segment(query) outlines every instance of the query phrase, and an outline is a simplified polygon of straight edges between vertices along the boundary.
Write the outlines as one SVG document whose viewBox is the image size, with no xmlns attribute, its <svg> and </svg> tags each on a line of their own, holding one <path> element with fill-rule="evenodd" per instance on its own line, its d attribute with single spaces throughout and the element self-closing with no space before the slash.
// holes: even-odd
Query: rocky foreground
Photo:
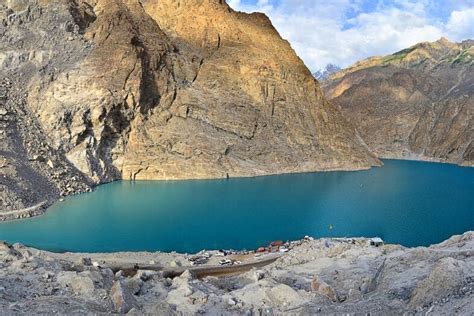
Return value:
<svg viewBox="0 0 474 316">
<path fill-rule="evenodd" d="M 305 240 L 291 243 L 289 252 L 279 253 L 276 262 L 246 272 L 215 276 L 196 275 L 196 266 L 190 266 L 190 260 L 196 260 L 196 256 L 171 253 L 58 254 L 33 249 L 20 245 L 0 244 L 0 314 L 57 313 L 125 313 L 140 315 L 145 313 L 165 315 L 202 313 L 211 314 L 258 314 L 368 313 L 395 314 L 401 313 L 468 314 L 474 310 L 474 232 L 468 232 L 431 247 L 405 248 L 397 245 L 371 246 L 366 238 Z M 199 267 L 215 267 L 218 261 L 224 259 L 242 260 L 231 267 L 263 261 L 276 254 L 263 254 L 256 257 L 254 253 L 219 256 L 217 252 L 210 252 L 210 260 Z"/>
</svg>

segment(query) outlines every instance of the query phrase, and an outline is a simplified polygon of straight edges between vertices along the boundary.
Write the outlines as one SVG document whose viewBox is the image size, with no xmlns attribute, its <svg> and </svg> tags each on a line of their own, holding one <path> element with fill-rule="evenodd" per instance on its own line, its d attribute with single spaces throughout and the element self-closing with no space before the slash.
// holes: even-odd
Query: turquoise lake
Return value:
<svg viewBox="0 0 474 316">
<path fill-rule="evenodd" d="M 253 249 L 274 240 L 293 240 L 308 235 L 315 237 L 337 237 L 379 236 L 389 243 L 396 243 L 408 246 L 424 246 L 440 242 L 453 235 L 474 229 L 474 168 L 462 167 L 447 164 L 394 160 L 384 160 L 385 167 L 364 171 L 312 173 L 223 180 L 161 181 L 128 182 L 120 181 L 98 187 L 94 192 L 71 197 L 50 207 L 45 216 L 0 224 L 0 240 L 22 243 L 39 248 L 58 251 L 104 252 L 150 250 L 194 252 L 204 249 Z"/>
</svg>

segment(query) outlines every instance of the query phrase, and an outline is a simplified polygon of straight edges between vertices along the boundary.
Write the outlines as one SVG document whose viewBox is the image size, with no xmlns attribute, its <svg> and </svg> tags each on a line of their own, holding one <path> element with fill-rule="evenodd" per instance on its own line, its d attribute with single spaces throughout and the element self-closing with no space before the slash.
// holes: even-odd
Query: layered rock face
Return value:
<svg viewBox="0 0 474 316">
<path fill-rule="evenodd" d="M 9 168 L 21 169 L 20 164 L 37 171 L 39 183 L 30 187 L 48 187 L 45 191 L 65 194 L 87 190 L 90 184 L 120 179 L 166 179 L 219 178 L 321 170 L 362 169 L 380 163 L 369 151 L 352 125 L 345 120 L 340 112 L 325 100 L 317 83 L 286 41 L 282 40 L 267 18 L 261 14 L 246 14 L 234 12 L 224 1 L 213 0 L 163 1 L 114 0 L 34 1 L 10 0 L 0 5 L 0 75 L 7 81 L 9 93 L 2 102 L 9 119 L 2 137 L 8 137 L 2 144 L 15 143 L 20 149 L 2 148 L 2 156 L 9 161 L 2 164 L 2 174 Z M 22 176 L 27 183 L 30 176 L 25 174 L 16 178 L 9 176 L 2 183 L 2 193 L 11 196 L 11 210 L 27 204 L 12 206 L 19 195 L 32 196 L 16 186 Z M 13 123 L 26 133 L 13 132 Z M 38 141 L 31 142 L 28 135 L 36 135 Z M 32 155 L 42 156 L 39 160 L 31 159 Z M 51 173 L 62 173 L 55 179 Z"/>
<path fill-rule="evenodd" d="M 474 162 L 474 43 L 471 39 L 460 43 L 452 43 L 443 38 L 436 42 L 419 44 L 389 56 L 370 58 L 332 75 L 330 79 L 323 83 L 324 94 L 335 104 L 340 106 L 346 117 L 356 124 L 361 135 L 371 150 L 381 157 L 396 158 L 411 158 L 430 159 L 473 166 Z"/>
<path fill-rule="evenodd" d="M 67 17 L 71 15 L 66 7 L 58 7 L 54 13 L 46 15 L 43 6 L 31 5 L 31 1 L 8 1 L 0 3 L 0 219 L 23 217 L 38 214 L 54 199 L 61 195 L 90 190 L 90 181 L 65 158 L 64 153 L 51 145 L 48 135 L 43 132 L 41 125 L 31 112 L 28 103 L 28 86 L 34 77 L 43 77 L 45 81 L 53 79 L 55 67 L 64 67 L 82 53 L 82 46 L 73 41 L 68 49 L 60 53 L 64 41 L 64 32 L 60 30 L 60 26 L 68 22 Z M 48 60 L 55 59 L 54 65 Z M 15 210 L 20 212 L 10 212 Z"/>
</svg>

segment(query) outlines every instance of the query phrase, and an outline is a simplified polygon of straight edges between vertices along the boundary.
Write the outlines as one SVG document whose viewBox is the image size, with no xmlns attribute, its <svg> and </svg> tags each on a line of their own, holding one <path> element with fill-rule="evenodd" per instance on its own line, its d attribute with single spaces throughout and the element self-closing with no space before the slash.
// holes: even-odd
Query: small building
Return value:
<svg viewBox="0 0 474 316">
<path fill-rule="evenodd" d="M 274 241 L 270 243 L 270 247 L 279 247 L 283 246 L 284 242 L 283 244 L 283 241 Z"/>
<path fill-rule="evenodd" d="M 381 238 L 377 237 L 375 237 L 370 239 L 370 245 L 373 246 L 378 247 L 383 245 L 384 243 L 384 242 Z"/>
</svg>

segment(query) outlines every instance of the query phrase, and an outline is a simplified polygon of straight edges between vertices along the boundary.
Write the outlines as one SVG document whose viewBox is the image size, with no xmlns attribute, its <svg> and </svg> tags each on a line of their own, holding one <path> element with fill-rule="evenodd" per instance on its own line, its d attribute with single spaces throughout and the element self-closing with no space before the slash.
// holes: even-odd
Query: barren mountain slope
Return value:
<svg viewBox="0 0 474 316">
<path fill-rule="evenodd" d="M 130 136 L 130 144 L 123 167 L 123 177 L 150 178 L 201 178 L 235 176 L 249 176 L 278 173 L 336 169 L 364 168 L 378 163 L 364 147 L 351 126 L 345 121 L 337 110 L 325 101 L 317 83 L 286 41 L 282 40 L 267 18 L 261 14 L 248 15 L 232 11 L 225 2 L 215 0 L 195 1 L 143 1 L 145 11 L 157 22 L 173 44 L 180 59 L 173 66 L 178 85 L 174 101 L 167 107 L 159 107 L 152 117 L 165 116 L 166 122 L 162 124 L 154 124 L 152 119 L 136 125 Z M 160 147 L 149 145 L 158 143 Z"/>
<path fill-rule="evenodd" d="M 281 38 L 263 14 L 246 14 L 234 12 L 224 1 L 212 0 L 165 1 L 107 0 L 10 0 L 0 5 L 0 74 L 3 83 L 1 104 L 2 134 L 2 211 L 27 207 L 40 201 L 88 189 L 91 183 L 100 183 L 116 179 L 166 179 L 217 178 L 306 171 L 367 168 L 379 163 L 341 113 L 324 99 L 318 84 L 287 42 Z M 45 193 L 35 197 L 33 191 L 40 186 Z M 24 168 L 33 171 L 11 174 L 10 169 L 19 170 Z M 36 184 L 30 183 L 34 172 Z"/>
<path fill-rule="evenodd" d="M 46 7 L 38 5 L 29 5 L 28 1 L 10 1 L 0 3 L 0 219 L 28 216 L 38 213 L 53 200 L 59 196 L 90 189 L 90 181 L 73 166 L 64 156 L 64 152 L 51 146 L 48 135 L 44 133 L 38 121 L 31 113 L 27 103 L 28 87 L 33 78 L 42 77 L 45 81 L 54 79 L 55 72 L 65 70 L 71 62 L 79 59 L 90 51 L 90 47 L 78 39 L 67 41 L 68 33 L 64 29 L 71 23 L 72 19 L 67 6 L 57 6 L 55 10 L 45 14 Z M 21 212 L 9 213 L 13 210 L 22 210 Z"/>
<path fill-rule="evenodd" d="M 443 38 L 436 42 L 419 44 L 389 56 L 370 58 L 332 75 L 330 79 L 322 83 L 325 94 L 334 104 L 339 105 L 347 118 L 357 125 L 359 131 L 371 150 L 382 157 L 394 157 L 430 159 L 467 165 L 474 165 L 474 46 L 471 40 L 456 44 Z"/>
</svg>

